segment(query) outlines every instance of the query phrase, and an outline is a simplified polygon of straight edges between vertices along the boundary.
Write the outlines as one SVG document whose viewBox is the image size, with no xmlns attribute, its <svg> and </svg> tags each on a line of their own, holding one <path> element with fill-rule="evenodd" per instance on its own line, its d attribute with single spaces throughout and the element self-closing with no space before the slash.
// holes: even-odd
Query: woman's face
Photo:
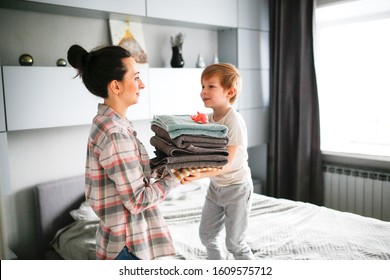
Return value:
<svg viewBox="0 0 390 280">
<path fill-rule="evenodd" d="M 134 105 L 134 104 L 138 103 L 138 99 L 140 94 L 140 90 L 144 88 L 145 86 L 140 78 L 139 73 L 136 62 L 133 57 L 123 58 L 123 62 L 127 69 L 127 71 L 123 78 L 122 82 L 121 82 L 123 86 L 122 91 L 121 98 L 124 103 L 128 106 Z"/>
</svg>

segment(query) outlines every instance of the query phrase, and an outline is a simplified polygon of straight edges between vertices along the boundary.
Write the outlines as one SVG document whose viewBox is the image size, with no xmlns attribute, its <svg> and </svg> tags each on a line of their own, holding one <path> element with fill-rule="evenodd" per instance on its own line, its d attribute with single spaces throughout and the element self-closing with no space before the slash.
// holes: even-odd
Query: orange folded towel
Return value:
<svg viewBox="0 0 390 280">
<path fill-rule="evenodd" d="M 200 167 L 188 168 L 172 169 L 171 171 L 174 176 L 180 181 L 191 174 L 196 173 L 207 171 L 215 171 L 220 170 L 224 167 L 222 166 L 215 167 L 211 166 L 209 167 Z"/>
</svg>

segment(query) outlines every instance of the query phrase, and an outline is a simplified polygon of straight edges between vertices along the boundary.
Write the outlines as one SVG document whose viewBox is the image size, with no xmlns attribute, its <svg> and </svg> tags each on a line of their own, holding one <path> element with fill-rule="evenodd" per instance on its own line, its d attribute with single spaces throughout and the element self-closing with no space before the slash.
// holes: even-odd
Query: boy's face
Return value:
<svg viewBox="0 0 390 280">
<path fill-rule="evenodd" d="M 231 98 L 231 94 L 229 93 L 229 89 L 225 89 L 221 86 L 219 76 L 211 76 L 213 77 L 202 79 L 202 86 L 201 97 L 204 103 L 205 107 L 215 109 L 226 107 L 230 106 L 229 99 Z"/>
</svg>

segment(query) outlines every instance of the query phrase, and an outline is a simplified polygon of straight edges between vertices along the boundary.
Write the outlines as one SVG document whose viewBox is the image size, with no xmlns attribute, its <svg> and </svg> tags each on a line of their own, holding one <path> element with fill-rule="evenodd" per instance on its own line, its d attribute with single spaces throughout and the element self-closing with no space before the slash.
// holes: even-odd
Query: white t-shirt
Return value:
<svg viewBox="0 0 390 280">
<path fill-rule="evenodd" d="M 235 184 L 239 184 L 243 183 L 246 179 L 251 177 L 251 173 L 250 169 L 248 165 L 248 158 L 247 147 L 248 143 L 247 136 L 247 130 L 245 122 L 242 116 L 232 107 L 228 112 L 222 119 L 218 121 L 214 121 L 212 112 L 209 116 L 209 121 L 212 123 L 216 123 L 224 125 L 228 127 L 228 137 L 229 139 L 228 146 L 238 146 L 238 148 L 230 171 L 226 173 L 216 176 L 210 177 L 210 178 L 216 187 L 223 187 Z"/>
</svg>

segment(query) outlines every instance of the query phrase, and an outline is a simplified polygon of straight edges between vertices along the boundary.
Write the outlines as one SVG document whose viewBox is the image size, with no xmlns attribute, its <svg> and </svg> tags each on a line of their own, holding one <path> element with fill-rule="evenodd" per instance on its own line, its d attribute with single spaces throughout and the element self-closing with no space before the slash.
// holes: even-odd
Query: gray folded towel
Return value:
<svg viewBox="0 0 390 280">
<path fill-rule="evenodd" d="M 170 137 L 168 132 L 162 128 L 156 125 L 151 125 L 151 130 L 159 137 L 163 139 L 168 142 L 172 142 L 176 147 L 186 149 L 191 146 L 193 147 L 208 148 L 222 148 L 227 146 L 228 142 L 228 136 L 222 137 L 212 137 L 204 135 L 182 135 L 177 137 L 173 139 Z"/>
<path fill-rule="evenodd" d="M 150 161 L 151 165 L 170 164 L 182 163 L 186 163 L 191 162 L 195 164 L 191 167 L 198 167 L 205 166 L 205 165 L 202 165 L 196 163 L 198 162 L 205 162 L 210 163 L 206 165 L 207 166 L 222 166 L 226 164 L 228 159 L 227 156 L 221 155 L 190 155 L 177 157 L 161 156 L 161 152 L 157 151 L 155 153 L 159 155 L 154 158 L 150 159 Z"/>
<path fill-rule="evenodd" d="M 171 169 L 189 168 L 208 167 L 222 167 L 228 163 L 228 157 L 223 155 L 192 155 L 176 157 L 171 157 L 167 156 L 160 150 L 156 149 L 155 153 L 157 157 L 150 159 L 150 166 L 153 172 L 157 169 L 170 172 Z"/>
<path fill-rule="evenodd" d="M 189 144 L 186 148 L 179 148 L 175 146 L 172 142 L 169 142 L 157 136 L 152 136 L 150 140 L 150 144 L 168 156 L 176 157 L 199 154 L 208 155 L 221 155 L 228 156 L 228 151 L 226 147 L 218 148 L 209 148 L 197 147 Z"/>
</svg>

